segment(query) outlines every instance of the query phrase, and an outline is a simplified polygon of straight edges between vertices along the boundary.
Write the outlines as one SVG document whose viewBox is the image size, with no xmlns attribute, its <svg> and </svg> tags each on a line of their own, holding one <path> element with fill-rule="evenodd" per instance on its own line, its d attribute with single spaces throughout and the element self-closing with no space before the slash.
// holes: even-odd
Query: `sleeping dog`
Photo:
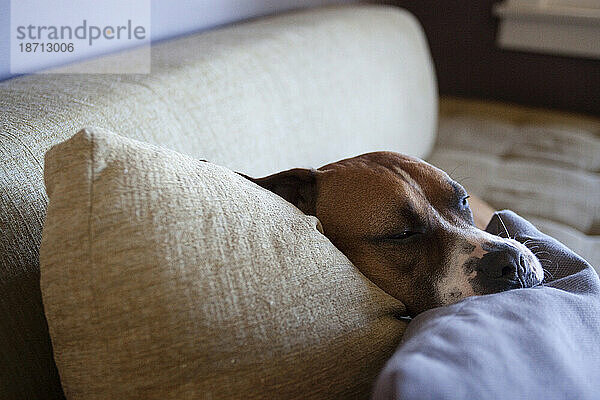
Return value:
<svg viewBox="0 0 600 400">
<path fill-rule="evenodd" d="M 277 194 L 293 204 L 306 214 L 316 216 L 321 222 L 324 234 L 372 281 L 388 293 L 404 303 L 409 314 L 413 316 L 428 309 L 453 303 L 468 296 L 488 294 L 516 288 L 531 287 L 542 282 L 544 273 L 539 261 L 529 249 L 515 240 L 492 235 L 475 226 L 465 189 L 441 170 L 419 159 L 391 152 L 374 152 L 328 164 L 318 169 L 293 169 L 258 179 L 246 177 L 257 184 Z"/>
</svg>

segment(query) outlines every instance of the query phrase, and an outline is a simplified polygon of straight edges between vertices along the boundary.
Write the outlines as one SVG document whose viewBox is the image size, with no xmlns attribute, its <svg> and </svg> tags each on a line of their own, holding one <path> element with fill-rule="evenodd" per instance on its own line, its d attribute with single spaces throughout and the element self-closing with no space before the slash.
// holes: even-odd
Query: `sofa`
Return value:
<svg viewBox="0 0 600 400">
<path fill-rule="evenodd" d="M 48 200 L 44 179 L 44 154 L 52 147 L 87 127 L 97 127 L 223 166 L 255 177 L 292 167 L 321 165 L 327 162 L 373 150 L 388 149 L 425 157 L 433 146 L 438 106 L 434 73 L 423 32 L 415 18 L 400 9 L 378 6 L 350 6 L 310 10 L 256 20 L 153 45 L 151 74 L 112 75 L 45 74 L 24 76 L 0 83 L 1 134 L 0 293 L 2 315 L 0 329 L 0 398 L 94 398 L 82 388 L 83 378 L 99 398 L 147 397 L 153 398 L 231 398 L 231 391 L 213 390 L 217 382 L 233 391 L 235 382 L 245 382 L 246 398 L 366 398 L 377 373 L 399 342 L 406 322 L 393 317 L 403 311 L 396 302 L 347 265 L 317 286 L 325 290 L 303 300 L 307 306 L 290 314 L 287 333 L 296 345 L 281 341 L 281 356 L 261 364 L 270 374 L 262 376 L 256 362 L 265 351 L 264 347 L 253 348 L 249 343 L 260 343 L 260 330 L 246 333 L 247 365 L 233 358 L 225 364 L 233 371 L 210 379 L 191 377 L 202 385 L 182 392 L 152 390 L 152 381 L 161 379 L 141 374 L 143 389 L 129 382 L 110 381 L 107 374 L 117 363 L 92 371 L 56 348 L 60 327 L 47 323 L 48 299 L 41 300 L 39 252 Z M 232 340 L 225 331 L 216 335 L 205 365 L 216 370 L 228 353 L 225 344 Z M 82 301 L 65 316 L 60 307 L 51 313 L 58 318 L 78 316 L 79 328 L 66 329 L 66 335 L 76 334 L 82 326 L 91 326 L 93 314 L 80 314 Z M 329 309 L 337 310 L 346 330 L 337 333 L 316 316 Z M 335 293 L 359 297 L 351 306 L 344 300 L 337 307 Z M 251 304 L 239 317 L 252 318 L 260 312 Z M 70 170 L 69 163 L 53 164 L 57 172 Z M 301 285 L 291 294 L 295 300 L 307 290 Z M 340 266 L 348 261 L 330 249 Z M 75 215 L 61 225 L 75 228 Z M 67 287 L 65 280 L 55 288 L 49 279 L 47 285 L 57 290 Z M 370 310 L 358 305 L 367 301 L 374 304 Z M 254 364 L 255 375 L 248 376 L 247 367 Z M 68 370 L 85 374 L 68 377 Z M 376 346 L 365 346 L 375 336 Z M 62 233 L 67 240 L 74 229 Z M 321 327 L 317 332 L 305 327 Z M 129 56 L 139 56 L 134 49 Z"/>
<path fill-rule="evenodd" d="M 234 171 L 257 177 L 292 167 L 313 167 L 368 151 L 391 150 L 425 158 L 449 171 L 463 160 L 474 158 L 466 174 L 477 176 L 472 189 L 499 208 L 509 206 L 517 211 L 523 202 L 509 202 L 485 184 L 496 180 L 493 159 L 514 160 L 506 153 L 495 153 L 492 133 L 477 143 L 454 132 L 480 137 L 476 129 L 465 133 L 456 117 L 456 101 L 446 108 L 438 133 L 438 99 L 434 70 L 423 31 L 414 17 L 402 10 L 388 6 L 357 5 L 309 10 L 264 18 L 153 45 L 151 74 L 46 74 L 22 76 L 0 83 L 0 151 L 0 313 L 0 398 L 367 398 L 377 375 L 402 339 L 408 321 L 403 317 L 403 305 L 372 284 L 320 234 L 318 222 L 256 187 L 248 186 Z M 599 195 L 581 207 L 575 206 L 575 237 L 594 256 Z M 584 177 L 584 192 L 597 195 L 597 152 L 584 153 L 582 167 L 564 163 L 544 169 L 571 168 Z M 558 198 L 550 196 L 539 216 L 560 233 L 568 215 L 557 211 Z M 589 149 L 598 146 L 597 131 L 583 135 Z M 482 114 L 462 104 L 465 115 Z M 503 188 L 510 187 L 510 179 L 504 175 Z M 128 57 L 140 57 L 133 49 Z M 552 154 L 551 148 L 537 153 Z"/>
</svg>

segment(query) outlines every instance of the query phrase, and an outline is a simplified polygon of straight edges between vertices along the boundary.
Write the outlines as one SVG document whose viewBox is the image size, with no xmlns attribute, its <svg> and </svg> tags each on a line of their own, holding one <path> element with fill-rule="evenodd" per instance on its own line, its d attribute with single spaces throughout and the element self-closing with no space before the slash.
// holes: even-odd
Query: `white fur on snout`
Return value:
<svg viewBox="0 0 600 400">
<path fill-rule="evenodd" d="M 472 271 L 467 274 L 464 270 L 464 264 L 469 258 L 473 257 L 472 253 L 477 253 L 485 254 L 481 246 L 476 245 L 475 250 L 471 253 L 463 253 L 460 248 L 454 249 L 447 259 L 448 270 L 445 275 L 439 278 L 436 283 L 436 291 L 443 305 L 453 304 L 463 298 L 475 295 L 473 288 L 469 280 L 475 277 L 478 272 Z"/>
<path fill-rule="evenodd" d="M 435 285 L 437 293 L 442 304 L 446 305 L 454 303 L 465 297 L 476 295 L 470 282 L 470 280 L 476 276 L 477 271 L 465 271 L 465 264 L 467 260 L 474 257 L 480 259 L 488 252 L 482 248 L 481 243 L 500 242 L 508 244 L 519 250 L 525 257 L 529 267 L 539 282 L 543 282 L 544 274 L 541 264 L 535 256 L 526 246 L 515 240 L 502 238 L 480 230 L 476 230 L 469 232 L 463 232 L 461 236 L 469 243 L 475 247 L 470 253 L 466 253 L 458 246 L 447 256 L 446 261 L 447 268 L 444 275 L 438 278 Z"/>
</svg>

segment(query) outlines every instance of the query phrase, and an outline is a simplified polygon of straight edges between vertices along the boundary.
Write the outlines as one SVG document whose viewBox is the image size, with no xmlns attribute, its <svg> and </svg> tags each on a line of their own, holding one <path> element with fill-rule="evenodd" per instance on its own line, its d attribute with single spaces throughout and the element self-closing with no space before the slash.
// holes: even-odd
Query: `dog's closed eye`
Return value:
<svg viewBox="0 0 600 400">
<path fill-rule="evenodd" d="M 424 234 L 425 231 L 418 228 L 410 228 L 408 229 L 404 229 L 393 231 L 390 233 L 370 238 L 373 243 L 385 245 L 386 244 L 390 245 L 410 243 Z"/>
<path fill-rule="evenodd" d="M 387 239 L 392 240 L 405 240 L 421 233 L 421 232 L 406 230 L 401 232 L 388 236 Z"/>
</svg>

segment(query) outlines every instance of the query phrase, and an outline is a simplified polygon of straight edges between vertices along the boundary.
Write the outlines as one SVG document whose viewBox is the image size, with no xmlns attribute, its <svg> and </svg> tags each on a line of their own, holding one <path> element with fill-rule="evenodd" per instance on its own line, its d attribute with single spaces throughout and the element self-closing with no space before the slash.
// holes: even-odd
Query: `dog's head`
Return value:
<svg viewBox="0 0 600 400">
<path fill-rule="evenodd" d="M 305 213 L 318 217 L 327 236 L 366 276 L 384 290 L 404 303 L 409 313 L 413 315 L 434 307 L 453 303 L 467 296 L 493 293 L 515 288 L 530 287 L 539 284 L 543 278 L 543 271 L 539 262 L 529 249 L 517 241 L 492 235 L 475 227 L 465 190 L 444 172 L 419 159 L 389 152 L 375 152 L 326 165 L 317 170 L 294 169 L 258 179 L 248 178 L 256 183 L 288 200 Z"/>
</svg>

